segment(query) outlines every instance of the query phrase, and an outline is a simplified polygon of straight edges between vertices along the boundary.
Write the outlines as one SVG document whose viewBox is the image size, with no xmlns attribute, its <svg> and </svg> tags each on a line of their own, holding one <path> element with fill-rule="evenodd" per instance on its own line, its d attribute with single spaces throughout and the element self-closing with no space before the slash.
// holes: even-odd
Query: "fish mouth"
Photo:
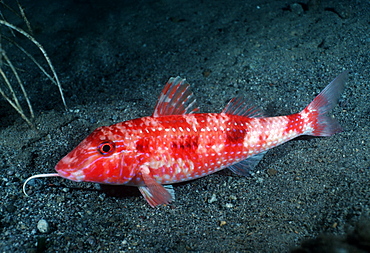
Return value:
<svg viewBox="0 0 370 253">
<path fill-rule="evenodd" d="M 82 170 L 78 170 L 76 171 L 70 172 L 63 170 L 57 170 L 58 174 L 58 175 L 62 177 L 73 181 L 80 182 L 85 180 L 85 176 Z"/>
<path fill-rule="evenodd" d="M 55 169 L 58 173 L 59 176 L 73 181 L 79 182 L 84 181 L 85 177 L 84 170 L 84 168 L 80 169 L 73 168 L 68 164 L 64 163 L 63 159 L 60 161 L 59 161 L 55 167 Z"/>
</svg>

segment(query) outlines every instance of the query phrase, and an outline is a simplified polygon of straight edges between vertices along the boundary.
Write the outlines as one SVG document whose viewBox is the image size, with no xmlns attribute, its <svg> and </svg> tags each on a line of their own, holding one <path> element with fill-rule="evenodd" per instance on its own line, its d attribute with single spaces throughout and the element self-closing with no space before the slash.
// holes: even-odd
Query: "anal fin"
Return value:
<svg viewBox="0 0 370 253">
<path fill-rule="evenodd" d="M 258 154 L 252 156 L 246 159 L 235 164 L 229 166 L 228 168 L 233 172 L 239 175 L 244 176 L 249 176 L 253 173 L 252 172 L 254 169 L 262 159 L 264 155 L 265 155 L 267 151 L 265 151 Z"/>
<path fill-rule="evenodd" d="M 173 185 L 163 185 L 163 187 L 170 193 L 172 200 L 170 201 L 174 201 L 175 199 L 175 191 L 173 187 Z"/>
</svg>

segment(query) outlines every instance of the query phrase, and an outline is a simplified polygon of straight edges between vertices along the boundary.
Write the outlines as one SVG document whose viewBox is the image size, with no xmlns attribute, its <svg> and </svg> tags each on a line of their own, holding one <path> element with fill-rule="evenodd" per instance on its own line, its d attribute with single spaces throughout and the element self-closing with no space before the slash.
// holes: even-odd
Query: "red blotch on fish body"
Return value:
<svg viewBox="0 0 370 253">
<path fill-rule="evenodd" d="M 304 132 L 306 124 L 305 125 L 305 121 L 302 117 L 300 113 L 296 114 L 294 114 L 286 116 L 287 121 L 284 132 L 286 134 L 292 133 L 292 132 L 301 134 Z"/>
</svg>

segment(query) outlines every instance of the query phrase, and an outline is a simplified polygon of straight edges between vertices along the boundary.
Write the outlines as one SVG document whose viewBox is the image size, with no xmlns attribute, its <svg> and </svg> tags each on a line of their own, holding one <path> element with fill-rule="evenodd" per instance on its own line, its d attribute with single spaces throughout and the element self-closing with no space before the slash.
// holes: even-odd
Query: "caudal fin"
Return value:
<svg viewBox="0 0 370 253">
<path fill-rule="evenodd" d="M 348 78 L 348 71 L 345 71 L 338 76 L 318 94 L 314 100 L 301 112 L 301 116 L 309 119 L 307 126 L 307 131 L 304 133 L 308 135 L 319 136 L 330 136 L 343 130 L 337 121 L 329 116 L 326 115 L 337 103 L 344 89 L 344 84 Z"/>
</svg>

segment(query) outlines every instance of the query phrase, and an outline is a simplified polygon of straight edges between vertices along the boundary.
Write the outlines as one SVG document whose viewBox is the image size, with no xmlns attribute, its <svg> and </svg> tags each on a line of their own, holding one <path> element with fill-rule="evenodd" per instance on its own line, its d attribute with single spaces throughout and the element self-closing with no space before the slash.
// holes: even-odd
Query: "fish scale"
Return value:
<svg viewBox="0 0 370 253">
<path fill-rule="evenodd" d="M 174 192 L 172 188 L 166 185 L 190 180 L 202 177 L 228 167 L 232 171 L 240 175 L 249 175 L 268 150 L 300 135 L 329 136 L 342 131 L 337 121 L 326 115 L 336 104 L 344 88 L 344 83 L 347 78 L 347 71 L 335 78 L 302 112 L 286 116 L 265 117 L 259 109 L 253 106 L 244 98 L 233 98 L 221 113 L 197 113 L 196 101 L 188 83 L 180 77 L 170 78 L 159 97 L 152 116 L 135 119 L 96 129 L 72 151 L 59 161 L 55 168 L 58 174 L 42 174 L 33 176 L 27 179 L 23 187 L 24 192 L 26 183 L 31 179 L 52 176 L 59 176 L 75 181 L 80 181 L 110 184 L 123 184 L 137 186 L 144 197 L 151 206 L 168 203 L 174 200 Z"/>
</svg>

